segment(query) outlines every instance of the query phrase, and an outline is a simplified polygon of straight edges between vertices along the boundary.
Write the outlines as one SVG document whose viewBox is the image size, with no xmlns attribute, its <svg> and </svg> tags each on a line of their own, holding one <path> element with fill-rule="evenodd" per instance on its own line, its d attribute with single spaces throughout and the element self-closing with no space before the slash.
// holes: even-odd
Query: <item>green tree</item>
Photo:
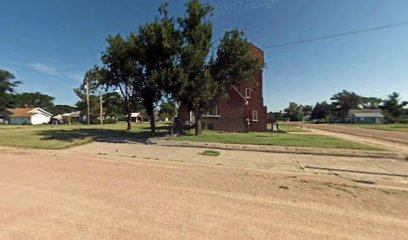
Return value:
<svg viewBox="0 0 408 240">
<path fill-rule="evenodd" d="M 18 86 L 22 82 L 18 81 L 14 81 L 15 77 L 14 75 L 9 72 L 5 70 L 0 70 L 0 112 L 9 107 L 13 107 L 13 100 L 14 88 Z"/>
<path fill-rule="evenodd" d="M 143 69 L 138 60 L 134 58 L 134 53 L 138 51 L 132 43 L 134 36 L 131 36 L 126 39 L 118 34 L 114 36 L 109 35 L 107 38 L 108 45 L 103 53 L 101 59 L 104 67 L 99 68 L 95 68 L 96 76 L 99 85 L 105 87 L 105 89 L 112 89 L 117 90 L 121 93 L 124 109 L 126 114 L 127 128 L 129 131 L 131 128 L 131 115 L 134 105 L 140 101 L 140 92 L 137 91 L 145 82 L 144 80 Z"/>
<path fill-rule="evenodd" d="M 170 119 L 174 117 L 175 117 L 176 105 L 174 101 L 168 100 L 170 101 L 163 101 L 160 105 L 159 116 L 164 119 L 166 118 Z"/>
<path fill-rule="evenodd" d="M 103 95 L 103 109 L 105 114 L 110 117 L 121 118 L 125 117 L 125 112 L 123 106 L 123 100 L 121 95 L 117 92 L 108 92 L 104 94 Z"/>
<path fill-rule="evenodd" d="M 186 5 L 186 15 L 178 19 L 179 24 L 182 37 L 182 46 L 180 56 L 180 66 L 182 70 L 182 75 L 185 80 L 185 84 L 182 90 L 175 94 L 184 105 L 194 112 L 195 120 L 195 131 L 196 135 L 201 134 L 201 117 L 202 113 L 208 105 L 212 98 L 212 94 L 216 89 L 215 82 L 211 76 L 209 66 L 207 62 L 207 58 L 212 46 L 212 33 L 213 29 L 212 24 L 208 19 L 212 14 L 214 8 L 208 4 L 203 4 L 196 0 L 191 0 Z"/>
<path fill-rule="evenodd" d="M 221 98 L 228 97 L 226 94 L 230 88 L 242 84 L 253 86 L 256 84 L 255 80 L 255 76 L 261 77 L 264 66 L 264 63 L 252 55 L 249 46 L 250 46 L 243 32 L 238 30 L 233 30 L 224 33 L 217 50 L 216 59 L 210 61 L 211 74 L 217 85 L 218 92 L 214 92 L 215 96 L 212 102 L 218 102 Z"/>
<path fill-rule="evenodd" d="M 383 101 L 382 99 L 374 97 L 361 97 L 361 105 L 362 105 L 364 109 L 379 109 L 381 104 Z"/>
<path fill-rule="evenodd" d="M 90 114 L 90 121 L 95 121 L 100 114 L 100 110 L 99 97 L 95 95 L 91 95 L 89 96 Z M 87 112 L 87 106 L 86 95 L 80 94 L 82 95 L 78 95 L 77 93 L 77 95 L 80 99 L 75 105 L 76 109 L 81 112 L 82 115 L 86 116 Z"/>
<path fill-rule="evenodd" d="M 382 105 L 381 108 L 383 110 L 388 121 L 393 122 L 399 122 L 404 111 L 404 107 L 408 105 L 407 101 L 400 102 L 399 98 L 399 94 L 395 92 L 392 93 L 392 94 L 388 96 L 388 99 L 384 100 Z"/>
<path fill-rule="evenodd" d="M 311 119 L 316 120 L 320 120 L 318 121 L 324 120 L 328 120 L 330 116 L 332 106 L 325 101 L 320 103 L 318 101 L 311 112 Z"/>
<path fill-rule="evenodd" d="M 307 115 L 311 115 L 313 109 L 313 105 L 304 105 L 303 107 L 302 105 L 302 110 L 305 116 Z"/>
<path fill-rule="evenodd" d="M 89 108 L 90 112 L 89 121 L 95 121 L 100 114 L 100 109 L 99 98 L 97 95 L 98 92 L 102 91 L 99 84 L 98 80 L 100 77 L 97 67 L 92 68 L 94 69 L 89 70 L 85 73 L 84 78 L 80 86 L 74 90 L 75 93 L 80 100 L 75 105 L 78 111 L 80 111 L 82 115 L 87 116 L 88 109 L 87 98 L 87 89 L 89 86 Z"/>
<path fill-rule="evenodd" d="M 137 35 L 133 35 L 136 49 L 134 57 L 143 67 L 143 82 L 139 86 L 138 90 L 140 94 L 141 101 L 150 119 L 151 134 L 155 134 L 155 110 L 159 102 L 163 97 L 164 90 L 171 91 L 178 85 L 180 78 L 175 78 L 175 63 L 177 55 L 180 51 L 181 41 L 179 32 L 175 29 L 175 23 L 174 19 L 168 17 L 167 3 L 159 7 L 160 18 L 156 18 L 153 22 L 144 25 L 139 28 Z"/>
<path fill-rule="evenodd" d="M 290 102 L 288 108 L 284 109 L 284 117 L 290 121 L 302 121 L 304 116 L 303 108 L 302 105 L 299 105 L 293 102 Z"/>
<path fill-rule="evenodd" d="M 343 121 L 345 120 L 348 114 L 348 111 L 352 109 L 357 109 L 360 107 L 361 103 L 361 97 L 353 92 L 349 92 L 345 90 L 342 91 L 332 96 L 331 100 L 333 101 L 333 109 L 335 116 L 338 120 Z"/>
<path fill-rule="evenodd" d="M 76 111 L 76 107 L 71 106 L 67 105 L 56 105 L 54 106 L 49 109 L 48 109 L 52 114 L 56 115 L 65 114 L 63 113 L 68 113 Z"/>
<path fill-rule="evenodd" d="M 262 74 L 263 63 L 252 56 L 249 49 L 249 44 L 245 38 L 243 33 L 237 30 L 233 30 L 225 33 L 218 46 L 216 56 L 208 57 L 212 46 L 212 24 L 209 19 L 213 12 L 213 7 L 208 4 L 202 4 L 196 0 L 191 0 L 186 5 L 186 15 L 178 20 L 180 26 L 182 39 L 182 45 L 180 57 L 180 66 L 182 70 L 182 79 L 185 79 L 185 84 L 183 89 L 174 95 L 178 96 L 177 100 L 181 100 L 181 103 L 193 111 L 195 118 L 195 135 L 201 134 L 201 122 L 202 114 L 214 106 L 220 99 L 228 97 L 227 93 L 230 88 L 240 84 L 254 84 L 254 77 L 257 74 Z"/>
<path fill-rule="evenodd" d="M 39 92 L 35 92 L 31 93 L 29 92 L 25 92 L 23 93 L 14 95 L 13 100 L 14 98 L 14 105 L 15 107 L 28 108 L 32 108 L 39 107 L 45 109 L 49 111 L 50 110 L 54 107 L 54 103 L 55 98 L 46 94 L 43 94 Z"/>
</svg>

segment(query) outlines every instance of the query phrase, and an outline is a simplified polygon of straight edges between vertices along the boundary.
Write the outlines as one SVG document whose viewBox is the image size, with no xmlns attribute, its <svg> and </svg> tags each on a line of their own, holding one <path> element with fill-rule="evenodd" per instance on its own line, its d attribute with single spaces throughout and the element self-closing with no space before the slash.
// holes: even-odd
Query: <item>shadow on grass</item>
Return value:
<svg viewBox="0 0 408 240">
<path fill-rule="evenodd" d="M 84 128 L 82 129 L 74 129 L 66 130 L 62 129 L 54 130 L 48 130 L 40 131 L 37 135 L 41 136 L 41 140 L 55 140 L 67 142 L 72 142 L 78 140 L 83 140 L 90 139 L 94 141 L 100 142 L 117 143 L 129 143 L 134 142 L 146 144 L 154 144 L 149 140 L 152 136 L 150 133 L 150 129 L 137 132 L 127 131 L 123 130 L 103 129 L 92 128 L 88 129 Z M 159 132 L 164 132 L 163 128 L 159 126 Z"/>
</svg>

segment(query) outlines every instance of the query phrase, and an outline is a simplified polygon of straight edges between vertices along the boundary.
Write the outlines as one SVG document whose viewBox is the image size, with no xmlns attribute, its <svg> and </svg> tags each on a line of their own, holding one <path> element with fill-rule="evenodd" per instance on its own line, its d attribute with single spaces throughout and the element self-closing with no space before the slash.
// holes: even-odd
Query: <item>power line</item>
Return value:
<svg viewBox="0 0 408 240">
<path fill-rule="evenodd" d="M 389 28 L 398 27 L 406 25 L 408 25 L 408 21 L 407 21 L 396 23 L 385 25 L 369 28 L 346 32 L 331 35 L 321 36 L 319 37 L 302 40 L 284 43 L 278 44 L 273 45 L 265 47 L 262 49 L 274 48 L 278 48 L 283 47 L 300 44 L 317 41 L 331 39 L 345 36 L 358 34 L 376 31 L 385 29 Z"/>
</svg>

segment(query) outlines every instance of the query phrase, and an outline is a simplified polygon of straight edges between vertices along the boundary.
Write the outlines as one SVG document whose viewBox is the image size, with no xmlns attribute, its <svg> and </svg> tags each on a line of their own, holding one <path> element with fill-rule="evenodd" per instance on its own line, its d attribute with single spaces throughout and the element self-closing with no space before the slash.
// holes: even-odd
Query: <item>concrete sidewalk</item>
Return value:
<svg viewBox="0 0 408 240">
<path fill-rule="evenodd" d="M 401 187 L 408 190 L 408 162 L 399 160 L 382 158 L 353 157 L 331 156 L 304 154 L 282 153 L 256 151 L 222 150 L 218 149 L 220 156 L 216 157 L 212 157 L 200 155 L 205 149 L 196 147 L 163 146 L 159 145 L 103 143 L 94 143 L 69 149 L 63 150 L 64 154 L 85 154 L 103 156 L 108 158 L 117 157 L 130 160 L 139 159 L 151 160 L 155 161 L 178 162 L 193 164 L 213 165 L 233 167 L 253 169 L 277 172 L 338 174 L 343 176 L 347 176 L 364 181 L 374 182 L 378 185 Z M 210 145 L 206 149 L 213 149 Z"/>
<path fill-rule="evenodd" d="M 333 156 L 352 157 L 373 158 L 400 159 L 405 160 L 403 156 L 395 152 L 389 151 L 356 150 L 350 149 L 319 148 L 299 147 L 276 146 L 266 145 L 233 144 L 218 143 L 210 142 L 191 142 L 185 141 L 163 140 L 155 140 L 154 143 L 163 146 L 183 147 L 200 148 L 210 148 L 224 150 L 232 150 L 245 151 L 258 152 L 281 153 L 313 155 Z"/>
</svg>

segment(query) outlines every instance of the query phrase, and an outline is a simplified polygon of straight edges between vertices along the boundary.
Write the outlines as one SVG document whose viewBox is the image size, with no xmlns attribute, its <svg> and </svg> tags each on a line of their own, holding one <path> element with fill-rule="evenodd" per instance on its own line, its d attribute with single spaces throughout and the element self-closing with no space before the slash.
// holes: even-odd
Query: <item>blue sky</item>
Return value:
<svg viewBox="0 0 408 240">
<path fill-rule="evenodd" d="M 222 36 L 223 32 L 237 27 L 246 31 L 248 39 L 265 51 L 267 67 L 264 73 L 264 100 L 269 110 L 279 110 L 287 106 L 290 100 L 303 104 L 313 104 L 317 101 L 327 100 L 335 93 L 345 89 L 367 96 L 385 97 L 393 91 L 399 92 L 404 99 L 408 100 L 408 25 L 360 34 L 278 48 L 265 48 L 272 45 L 406 21 L 408 20 L 408 1 L 404 0 L 264 0 L 218 0 L 209 2 L 216 6 L 216 14 L 212 19 L 214 23 L 214 35 L 217 40 Z M 0 68 L 12 71 L 23 83 L 17 91 L 39 91 L 55 97 L 58 104 L 73 104 L 78 100 L 72 90 L 80 85 L 83 73 L 95 64 L 100 62 L 99 57 L 105 46 L 105 37 L 109 34 L 121 33 L 125 35 L 136 30 L 138 26 L 153 19 L 162 0 L 139 1 L 129 0 L 72 0 L 68 1 L 40 0 L 3 0 L 1 4 L 0 27 Z M 184 10 L 184 1 L 170 0 L 171 14 L 181 14 Z"/>
</svg>

